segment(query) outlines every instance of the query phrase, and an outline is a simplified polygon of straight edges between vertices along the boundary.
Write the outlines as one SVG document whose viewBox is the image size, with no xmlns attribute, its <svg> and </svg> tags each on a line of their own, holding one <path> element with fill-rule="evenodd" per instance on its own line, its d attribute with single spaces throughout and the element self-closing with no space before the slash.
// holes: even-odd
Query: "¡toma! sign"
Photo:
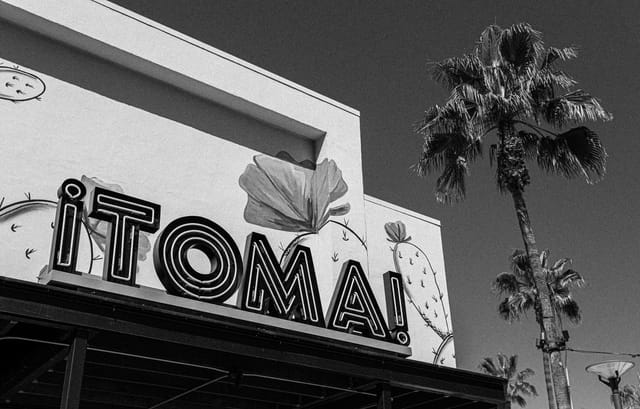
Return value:
<svg viewBox="0 0 640 409">
<path fill-rule="evenodd" d="M 247 238 L 243 257 L 232 237 L 220 226 L 205 217 L 189 216 L 173 220 L 160 232 L 153 249 L 153 261 L 156 273 L 168 294 L 220 305 L 237 292 L 237 307 L 243 310 L 394 343 L 406 346 L 410 343 L 402 279 L 400 273 L 389 271 L 384 274 L 387 324 L 359 262 L 350 259 L 344 263 L 327 312 L 324 316 L 310 248 L 297 244 L 280 264 L 266 237 L 258 233 L 251 233 Z M 103 274 L 103 280 L 132 287 L 136 287 L 137 256 L 140 231 L 151 233 L 158 231 L 160 224 L 160 205 L 96 186 L 85 201 L 87 190 L 83 183 L 74 179 L 66 179 L 58 190 L 58 201 L 48 269 L 78 275 L 77 264 L 82 214 L 86 210 L 88 216 L 108 223 Z M 211 268 L 207 271 L 199 271 L 190 263 L 187 253 L 193 249 L 199 250 L 208 257 Z"/>
</svg>

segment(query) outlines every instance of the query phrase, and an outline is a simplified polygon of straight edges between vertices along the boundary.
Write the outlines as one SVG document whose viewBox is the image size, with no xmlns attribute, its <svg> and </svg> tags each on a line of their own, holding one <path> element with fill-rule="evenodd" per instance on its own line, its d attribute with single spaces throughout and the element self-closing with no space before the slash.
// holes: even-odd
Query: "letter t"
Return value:
<svg viewBox="0 0 640 409">
<path fill-rule="evenodd" d="M 113 282 L 134 286 L 137 266 L 138 243 L 140 230 L 153 233 L 158 230 L 160 217 L 160 206 L 156 204 L 102 188 L 96 187 L 92 193 L 88 205 L 88 214 L 92 217 L 109 222 L 110 224 L 107 234 L 107 240 L 105 252 L 103 279 Z"/>
</svg>

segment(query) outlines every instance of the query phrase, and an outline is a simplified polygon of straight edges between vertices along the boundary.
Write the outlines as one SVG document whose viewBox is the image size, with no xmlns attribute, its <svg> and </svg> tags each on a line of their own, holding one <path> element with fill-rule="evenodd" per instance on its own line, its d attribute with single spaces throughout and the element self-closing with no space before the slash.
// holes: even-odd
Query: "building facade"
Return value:
<svg viewBox="0 0 640 409">
<path fill-rule="evenodd" d="M 504 382 L 455 369 L 455 353 L 439 221 L 369 196 L 363 191 L 359 112 L 104 0 L 68 0 L 61 3 L 11 0 L 0 2 L 0 101 L 4 118 L 0 161 L 3 165 L 0 212 L 0 314 L 6 363 L 0 395 L 3 407 L 344 407 L 418 407 L 503 406 Z"/>
</svg>

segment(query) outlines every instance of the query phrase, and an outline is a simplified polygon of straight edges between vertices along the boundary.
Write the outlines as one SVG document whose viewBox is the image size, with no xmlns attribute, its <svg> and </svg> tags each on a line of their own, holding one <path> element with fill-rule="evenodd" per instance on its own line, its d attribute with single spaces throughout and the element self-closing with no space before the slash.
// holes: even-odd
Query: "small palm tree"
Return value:
<svg viewBox="0 0 640 409">
<path fill-rule="evenodd" d="M 507 296 L 499 303 L 498 310 L 501 317 L 510 322 L 518 320 L 532 309 L 535 313 L 535 317 L 538 324 L 542 323 L 542 311 L 533 278 L 533 273 L 527 256 L 523 249 L 515 249 L 510 258 L 511 272 L 502 272 L 496 278 L 492 286 L 494 291 Z M 550 293 L 553 309 L 562 328 L 562 317 L 565 317 L 575 324 L 579 324 L 582 318 L 579 305 L 572 296 L 571 289 L 584 285 L 584 279 L 577 271 L 565 268 L 572 261 L 567 258 L 558 259 L 553 265 L 549 266 L 549 250 L 543 250 L 540 255 L 540 264 L 543 270 Z M 547 382 L 547 392 L 550 409 L 554 409 L 556 407 L 552 389 Z M 549 354 L 545 352 L 543 356 L 543 364 L 545 375 L 550 375 Z"/>
<path fill-rule="evenodd" d="M 525 249 L 533 275 L 533 282 L 540 301 L 541 315 L 540 330 L 545 336 L 544 352 L 550 354 L 551 373 L 545 375 L 548 390 L 553 390 L 558 409 L 571 409 L 568 381 L 561 359 L 563 337 L 543 270 L 524 194 L 530 179 L 527 161 L 534 160 L 541 169 L 570 178 L 583 175 L 589 183 L 597 180 L 605 174 L 606 153 L 597 134 L 586 126 L 577 126 L 567 130 L 565 126 L 595 120 L 611 120 L 611 116 L 594 96 L 580 89 L 573 89 L 577 82 L 558 66 L 562 62 L 577 57 L 576 48 L 545 47 L 541 33 L 524 22 L 507 28 L 491 25 L 482 32 L 473 52 L 459 57 L 448 58 L 433 65 L 432 78 L 448 88 L 449 96 L 445 103 L 428 108 L 416 130 L 424 136 L 423 150 L 417 166 L 420 176 L 439 171 L 435 193 L 438 201 L 447 202 L 462 200 L 465 194 L 465 178 L 470 163 L 480 157 L 489 137 L 496 136 L 489 147 L 490 163 L 497 166 L 496 179 L 499 190 L 512 198 Z"/>
<path fill-rule="evenodd" d="M 499 352 L 495 361 L 490 357 L 483 358 L 478 368 L 483 372 L 487 374 L 503 378 L 508 380 L 507 395 L 508 400 L 524 408 L 527 403 L 525 397 L 538 396 L 535 386 L 526 380 L 535 374 L 533 370 L 529 368 L 517 372 L 517 355 L 513 355 L 509 357 Z"/>
<path fill-rule="evenodd" d="M 624 409 L 640 409 L 640 373 L 636 376 L 638 376 L 638 385 L 625 385 L 620 388 L 619 392 L 622 403 Z"/>
</svg>

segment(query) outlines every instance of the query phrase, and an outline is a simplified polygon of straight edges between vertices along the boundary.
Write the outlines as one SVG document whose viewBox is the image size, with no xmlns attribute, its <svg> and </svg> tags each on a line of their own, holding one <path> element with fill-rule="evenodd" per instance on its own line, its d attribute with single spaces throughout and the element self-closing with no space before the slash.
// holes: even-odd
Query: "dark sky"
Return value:
<svg viewBox="0 0 640 409">
<path fill-rule="evenodd" d="M 639 7 L 636 2 L 572 1 L 517 2 L 461 1 L 308 1 L 218 0 L 214 1 L 116 0 L 118 4 L 325 95 L 360 110 L 365 187 L 367 193 L 442 220 L 443 239 L 459 368 L 476 370 L 480 358 L 500 352 L 520 355 L 520 366 L 533 368 L 537 374 L 533 381 L 544 395 L 541 357 L 534 345 L 537 332 L 533 318 L 509 325 L 496 316 L 497 297 L 490 292 L 490 283 L 497 273 L 508 270 L 508 255 L 522 245 L 510 197 L 498 194 L 487 157 L 472 166 L 466 202 L 450 206 L 437 205 L 433 195 L 435 177 L 421 179 L 409 172 L 419 155 L 421 140 L 411 129 L 426 107 L 442 102 L 447 94 L 428 77 L 425 64 L 470 51 L 483 28 L 494 22 L 504 26 L 525 20 L 544 33 L 546 44 L 557 46 L 578 45 L 581 57 L 565 67 L 585 89 L 600 97 L 604 106 L 615 115 L 613 122 L 594 124 L 609 151 L 608 176 L 595 186 L 578 179 L 569 181 L 535 171 L 526 197 L 540 248 L 550 248 L 553 258 L 572 257 L 573 267 L 587 277 L 587 287 L 575 291 L 585 317 L 582 326 L 569 328 L 572 348 L 640 353 L 638 258 L 640 251 L 640 220 L 637 209 L 640 187 L 636 179 L 640 169 L 637 156 L 640 151 L 638 100 L 640 96 L 640 38 Z M 575 409 L 598 409 L 609 406 L 607 388 L 583 371 L 587 364 L 615 357 L 569 353 L 568 358 Z M 545 408 L 545 396 L 531 401 L 530 408 Z M 635 371 L 624 378 L 629 383 L 636 381 Z"/>
</svg>

